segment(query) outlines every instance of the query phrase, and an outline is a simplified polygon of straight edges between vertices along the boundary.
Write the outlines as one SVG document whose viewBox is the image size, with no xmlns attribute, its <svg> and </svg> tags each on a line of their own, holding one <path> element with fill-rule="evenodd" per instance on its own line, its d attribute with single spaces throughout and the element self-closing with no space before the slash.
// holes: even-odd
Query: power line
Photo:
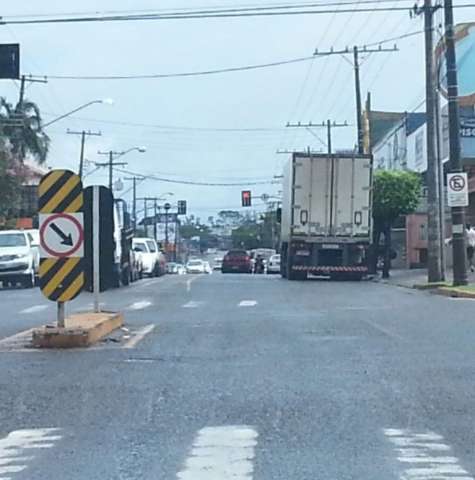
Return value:
<svg viewBox="0 0 475 480">
<path fill-rule="evenodd" d="M 272 62 L 224 68 L 203 70 L 199 71 L 146 74 L 114 75 L 61 75 L 39 74 L 29 74 L 28 77 L 32 79 L 37 78 L 52 80 L 74 80 L 78 81 L 89 80 L 139 80 L 150 79 L 173 78 L 202 76 L 253 70 L 281 66 L 315 60 L 316 55 L 308 56 L 282 60 Z M 405 38 L 422 33 L 424 31 L 418 31 L 363 45 L 360 48 L 364 49 L 368 47 L 381 45 L 396 40 Z M 320 57 L 329 55 L 319 54 Z M 301 95 L 299 95 L 299 99 L 297 103 L 299 103 Z M 245 131 L 249 129 L 239 129 Z"/>
<path fill-rule="evenodd" d="M 352 9 L 347 8 L 337 10 L 328 8 L 322 9 L 321 7 L 333 6 L 333 3 L 327 4 L 321 3 L 315 5 L 314 9 L 291 10 L 278 10 L 275 8 L 270 11 L 264 11 L 264 7 L 259 7 L 252 11 L 248 9 L 244 9 L 205 11 L 191 11 L 188 13 L 182 13 L 178 12 L 163 14 L 156 13 L 137 15 L 112 15 L 94 16 L 46 18 L 39 19 L 27 18 L 20 20 L 8 20 L 7 16 L 0 21 L 0 25 L 28 25 L 101 22 L 132 21 L 159 20 L 176 20 L 193 19 L 216 18 L 240 18 L 251 17 L 308 15 L 339 13 L 363 13 L 380 12 L 407 11 L 412 9 L 412 5 L 397 7 L 368 7 Z M 475 7 L 475 4 L 469 3 L 465 4 L 454 5 L 454 8 L 466 8 Z M 361 3 L 353 1 L 346 4 L 353 5 Z M 292 8 L 290 5 L 285 8 Z"/>
<path fill-rule="evenodd" d="M 118 168 L 114 168 L 115 171 L 125 174 L 130 175 L 136 176 L 140 176 L 147 179 L 152 180 L 168 183 L 181 184 L 185 185 L 204 186 L 231 187 L 232 186 L 244 186 L 265 185 L 278 183 L 272 180 L 253 181 L 237 182 L 200 182 L 200 181 L 172 179 L 151 174 L 145 174 L 134 172 L 127 170 Z"/>
</svg>

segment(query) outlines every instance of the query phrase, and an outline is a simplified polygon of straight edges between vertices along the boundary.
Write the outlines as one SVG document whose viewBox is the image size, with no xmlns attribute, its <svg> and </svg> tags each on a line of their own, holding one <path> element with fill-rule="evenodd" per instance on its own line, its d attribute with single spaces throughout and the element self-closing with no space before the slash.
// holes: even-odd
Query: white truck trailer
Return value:
<svg viewBox="0 0 475 480">
<path fill-rule="evenodd" d="M 368 271 L 369 250 L 372 236 L 372 162 L 370 156 L 355 153 L 335 154 L 315 154 L 294 152 L 285 168 L 283 178 L 283 193 L 281 217 L 281 275 L 290 280 L 305 280 L 308 274 L 325 275 L 335 278 L 361 279 Z"/>
</svg>

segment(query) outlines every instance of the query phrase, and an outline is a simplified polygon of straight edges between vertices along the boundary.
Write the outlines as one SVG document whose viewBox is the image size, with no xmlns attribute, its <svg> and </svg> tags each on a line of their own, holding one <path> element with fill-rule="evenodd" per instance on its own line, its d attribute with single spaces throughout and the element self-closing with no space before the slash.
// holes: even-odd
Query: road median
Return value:
<svg viewBox="0 0 475 480">
<path fill-rule="evenodd" d="M 32 346 L 38 348 L 72 348 L 87 347 L 93 345 L 116 329 L 121 327 L 124 323 L 122 313 L 101 312 L 99 313 L 80 313 L 71 315 L 65 319 L 65 327 L 50 326 L 48 325 L 37 328 L 33 330 L 32 339 Z"/>
</svg>

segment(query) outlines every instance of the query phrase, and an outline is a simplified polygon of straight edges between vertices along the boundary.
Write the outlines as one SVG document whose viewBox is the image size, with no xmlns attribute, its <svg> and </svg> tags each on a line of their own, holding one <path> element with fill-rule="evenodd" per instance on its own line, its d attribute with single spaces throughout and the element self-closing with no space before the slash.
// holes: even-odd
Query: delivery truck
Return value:
<svg viewBox="0 0 475 480">
<path fill-rule="evenodd" d="M 329 276 L 333 278 L 361 279 L 368 272 L 369 254 L 372 235 L 372 161 L 370 156 L 355 153 L 317 154 L 294 152 L 284 170 L 282 207 L 280 216 L 281 226 L 281 276 L 290 280 L 305 280 L 309 274 Z"/>
</svg>

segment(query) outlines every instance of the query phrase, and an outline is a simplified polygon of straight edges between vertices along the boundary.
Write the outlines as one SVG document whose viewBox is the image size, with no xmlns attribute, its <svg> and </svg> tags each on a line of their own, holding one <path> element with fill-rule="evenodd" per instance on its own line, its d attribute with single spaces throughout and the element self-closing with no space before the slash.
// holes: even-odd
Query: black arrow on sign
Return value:
<svg viewBox="0 0 475 480">
<path fill-rule="evenodd" d="M 50 226 L 53 231 L 62 239 L 61 244 L 68 246 L 73 246 L 72 234 L 66 235 L 55 223 L 51 223 Z"/>
</svg>

